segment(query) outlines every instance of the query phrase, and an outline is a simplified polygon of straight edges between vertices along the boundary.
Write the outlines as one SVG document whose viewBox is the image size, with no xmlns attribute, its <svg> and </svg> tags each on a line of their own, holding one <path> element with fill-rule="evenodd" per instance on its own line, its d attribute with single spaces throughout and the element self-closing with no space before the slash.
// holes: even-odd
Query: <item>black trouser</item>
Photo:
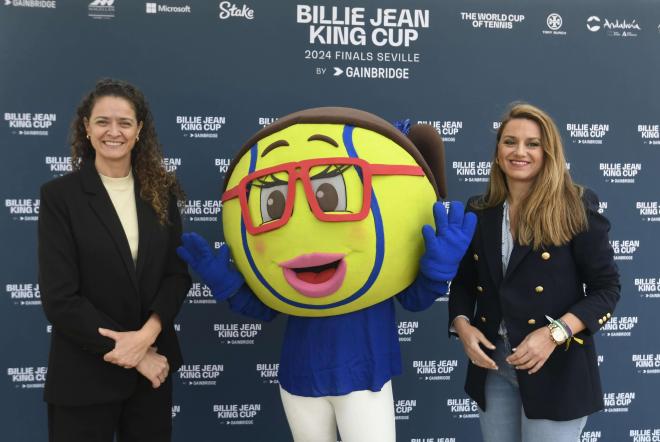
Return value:
<svg viewBox="0 0 660 442">
<path fill-rule="evenodd" d="M 135 391 L 132 396 L 120 402 L 82 406 L 63 406 L 48 404 L 48 430 L 50 442 L 113 442 L 115 434 L 118 442 L 167 442 L 171 441 L 172 424 L 171 417 L 172 395 L 172 384 L 171 375 L 158 389 L 154 389 L 146 378 L 140 376 Z"/>
</svg>

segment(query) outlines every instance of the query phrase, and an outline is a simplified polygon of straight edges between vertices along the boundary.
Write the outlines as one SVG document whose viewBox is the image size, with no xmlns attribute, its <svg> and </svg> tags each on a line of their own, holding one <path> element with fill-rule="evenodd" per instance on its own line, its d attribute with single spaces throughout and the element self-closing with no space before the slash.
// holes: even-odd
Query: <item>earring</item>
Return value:
<svg viewBox="0 0 660 442">
<path fill-rule="evenodd" d="M 139 141 L 140 138 L 138 134 L 136 137 L 136 142 Z"/>
<path fill-rule="evenodd" d="M 90 138 L 90 135 L 88 134 L 87 133 L 86 137 L 89 141 Z"/>
</svg>

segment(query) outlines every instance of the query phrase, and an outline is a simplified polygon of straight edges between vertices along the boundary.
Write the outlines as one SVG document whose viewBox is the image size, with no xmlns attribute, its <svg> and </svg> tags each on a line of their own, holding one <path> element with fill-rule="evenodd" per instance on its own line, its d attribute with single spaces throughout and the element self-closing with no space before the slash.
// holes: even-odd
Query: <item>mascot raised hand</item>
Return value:
<svg viewBox="0 0 660 442">
<path fill-rule="evenodd" d="M 303 110 L 286 116 L 257 132 L 240 150 L 227 173 L 223 200 L 222 219 L 226 244 L 215 254 L 205 239 L 194 233 L 186 233 L 178 252 L 220 300 L 227 299 L 232 311 L 263 320 L 271 320 L 278 312 L 289 315 L 279 365 L 279 386 L 285 412 L 295 441 L 337 441 L 337 426 L 344 442 L 395 442 L 395 422 L 391 378 L 402 371 L 393 297 L 407 310 L 418 311 L 428 308 L 446 292 L 473 235 L 477 219 L 458 202 L 452 202 L 448 213 L 440 199 L 446 196 L 442 139 L 431 126 L 400 123 L 395 126 L 372 114 L 352 108 L 328 107 Z"/>
</svg>

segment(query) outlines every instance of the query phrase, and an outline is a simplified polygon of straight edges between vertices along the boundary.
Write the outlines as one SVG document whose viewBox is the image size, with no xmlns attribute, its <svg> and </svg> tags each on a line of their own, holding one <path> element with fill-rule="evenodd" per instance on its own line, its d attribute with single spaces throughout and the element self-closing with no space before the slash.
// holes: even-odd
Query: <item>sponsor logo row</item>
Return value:
<svg viewBox="0 0 660 442">
<path fill-rule="evenodd" d="M 133 3 L 126 0 L 93 0 L 87 4 L 88 16 L 94 19 L 113 19 L 121 11 L 121 7 Z M 144 2 L 144 12 L 147 14 L 174 14 L 179 15 L 192 13 L 192 8 L 190 4 L 179 2 L 159 2 Z M 255 18 L 255 11 L 246 4 L 238 5 L 229 1 L 220 1 L 218 4 L 218 10 L 217 17 L 223 20 L 233 18 L 240 18 L 251 20 Z M 4 6 L 20 8 L 56 9 L 58 0 L 4 0 Z"/>
<path fill-rule="evenodd" d="M 361 26 L 368 24 L 382 30 L 387 28 L 406 28 L 399 36 L 393 39 L 391 33 L 382 31 L 381 38 L 386 38 L 392 46 L 409 46 L 411 42 L 417 40 L 416 28 L 430 28 L 430 11 L 426 9 L 407 9 L 377 8 L 372 17 L 366 17 L 366 8 L 358 6 L 348 7 L 298 4 L 296 10 L 296 22 L 303 24 L 310 24 L 310 43 L 337 44 L 335 36 L 340 25 L 349 31 L 344 39 L 357 45 L 364 44 L 364 32 L 354 32 Z M 613 37 L 636 37 L 643 29 L 637 17 L 627 16 L 590 15 L 584 19 L 584 30 L 594 33 L 601 32 Z M 521 12 L 461 11 L 458 15 L 460 20 L 469 24 L 472 28 L 488 30 L 512 30 L 527 20 L 527 16 Z M 95 19 L 111 19 L 115 17 L 122 6 L 129 3 L 125 0 L 93 0 L 87 4 L 88 16 Z M 192 6 L 186 2 L 176 1 L 160 2 L 144 2 L 144 14 L 171 14 L 180 15 L 193 13 Z M 250 20 L 255 19 L 255 10 L 247 4 L 238 4 L 224 0 L 218 3 L 217 18 L 222 19 L 239 18 Z M 543 35 L 566 36 L 564 17 L 557 12 L 550 12 L 545 18 L 545 28 L 541 31 Z M 4 6 L 20 8 L 56 9 L 58 0 L 4 0 Z M 660 24 L 656 28 L 660 34 Z M 378 36 L 373 36 L 375 44 Z"/>
</svg>

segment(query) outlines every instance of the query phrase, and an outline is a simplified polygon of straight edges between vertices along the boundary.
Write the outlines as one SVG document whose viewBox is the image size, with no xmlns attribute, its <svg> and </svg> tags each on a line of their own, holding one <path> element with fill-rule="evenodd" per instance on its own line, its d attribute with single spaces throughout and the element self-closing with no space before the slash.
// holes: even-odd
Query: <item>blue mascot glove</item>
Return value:
<svg viewBox="0 0 660 442">
<path fill-rule="evenodd" d="M 199 275 L 202 280 L 211 290 L 214 297 L 220 301 L 224 300 L 235 294 L 244 283 L 243 276 L 230 264 L 230 252 L 229 248 L 226 244 L 221 247 L 217 255 L 213 251 L 209 244 L 200 234 L 194 233 L 185 233 L 181 236 L 183 245 L 178 247 L 176 251 L 180 258 L 184 260 Z"/>
<path fill-rule="evenodd" d="M 457 201 L 452 201 L 450 207 L 448 215 L 442 202 L 435 202 L 433 209 L 436 229 L 429 225 L 423 226 L 422 231 L 425 243 L 425 251 L 420 260 L 420 272 L 429 279 L 435 281 L 449 281 L 454 278 L 461 260 L 465 253 L 470 243 L 475 230 L 477 219 L 474 213 L 464 213 L 464 207 L 462 203 Z"/>
</svg>

